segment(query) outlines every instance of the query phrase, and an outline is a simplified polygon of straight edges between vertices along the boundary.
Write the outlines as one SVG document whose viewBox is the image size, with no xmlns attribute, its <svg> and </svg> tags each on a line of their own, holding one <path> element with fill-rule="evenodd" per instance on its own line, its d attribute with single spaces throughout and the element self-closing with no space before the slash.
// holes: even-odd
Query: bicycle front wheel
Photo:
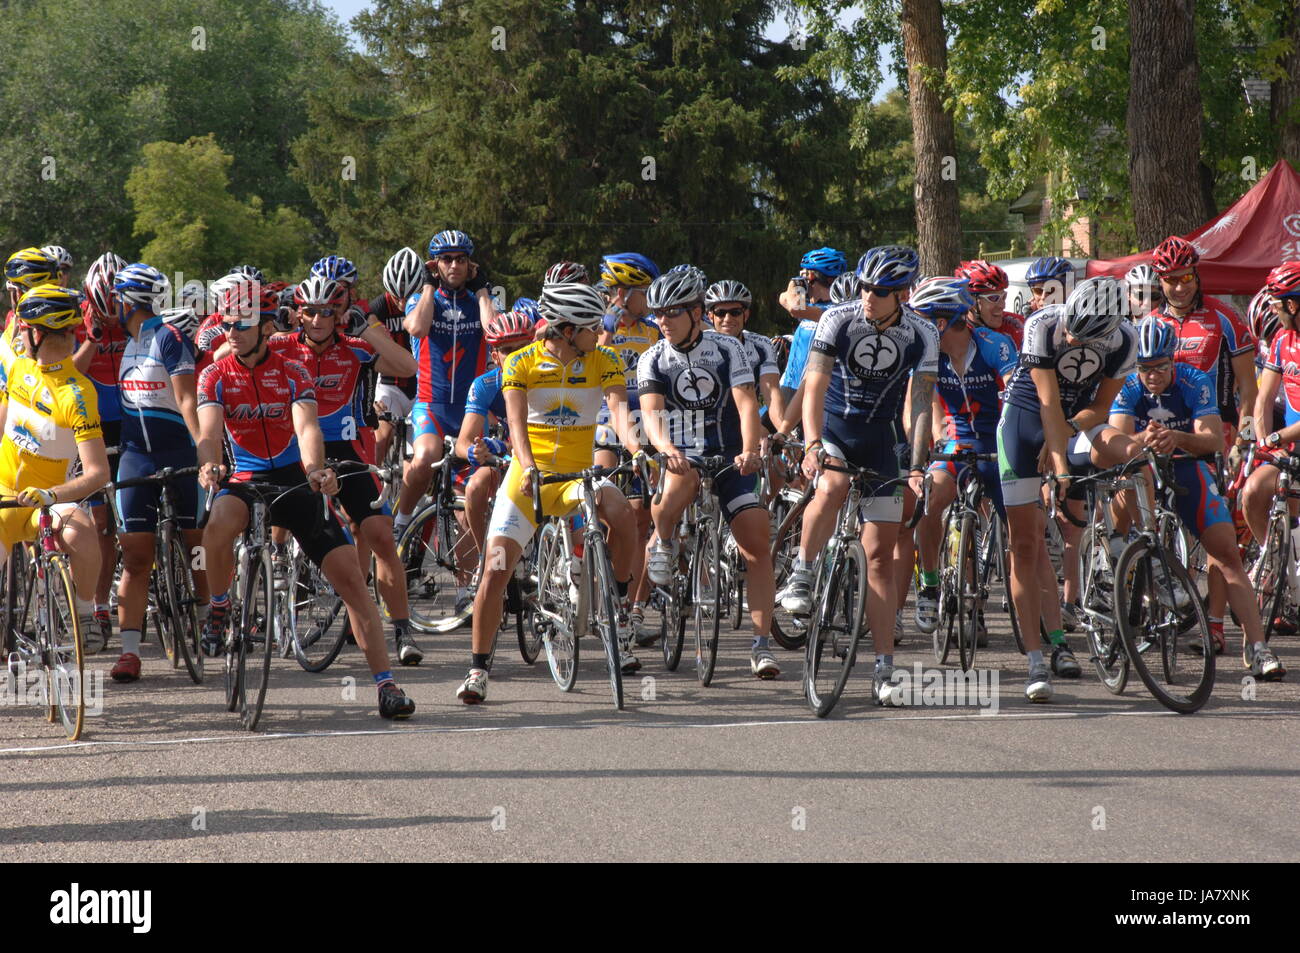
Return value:
<svg viewBox="0 0 1300 953">
<path fill-rule="evenodd" d="M 82 637 L 76 607 L 72 578 L 64 556 L 52 555 L 46 565 L 46 617 L 41 623 L 45 631 L 46 675 L 51 704 L 69 740 L 78 740 L 84 725 L 85 704 L 84 695 L 84 663 Z"/>
<path fill-rule="evenodd" d="M 259 553 L 257 559 L 252 563 L 241 595 L 239 647 L 238 661 L 241 690 L 241 720 L 249 731 L 255 730 L 262 714 L 275 642 L 274 629 L 274 594 L 271 567 L 264 553 Z"/>
<path fill-rule="evenodd" d="M 966 512 L 961 519 L 955 582 L 955 592 L 957 599 L 957 637 L 960 662 L 964 672 L 974 668 L 977 649 L 977 627 L 980 598 L 976 557 L 976 545 L 977 523 L 972 513 Z"/>
<path fill-rule="evenodd" d="M 1287 540 L 1284 520 L 1270 519 L 1265 539 L 1250 573 L 1250 581 L 1255 592 L 1263 626 L 1265 642 L 1270 639 L 1277 619 L 1281 613 L 1287 588 L 1286 569 Z"/>
<path fill-rule="evenodd" d="M 1173 556 L 1143 537 L 1131 542 L 1121 555 L 1115 570 L 1116 621 L 1132 666 L 1154 697 L 1163 705 L 1181 714 L 1200 710 L 1210 696 L 1214 681 L 1215 661 L 1205 609 L 1186 570 Z M 1188 650 L 1193 642 L 1200 642 L 1200 655 Z"/>
<path fill-rule="evenodd" d="M 416 514 L 404 532 L 399 543 L 399 556 L 405 572 L 411 625 L 423 632 L 436 632 L 456 614 L 458 578 L 455 555 L 465 534 L 452 511 L 434 502 Z"/>
<path fill-rule="evenodd" d="M 710 685 L 716 666 L 722 610 L 721 590 L 724 583 L 721 568 L 720 528 L 711 525 L 699 527 L 697 548 L 693 567 L 694 579 L 693 603 L 697 677 L 703 688 Z"/>
<path fill-rule="evenodd" d="M 162 558 L 160 562 L 162 580 L 161 595 L 166 604 L 163 613 L 172 617 L 174 643 L 179 657 L 193 683 L 200 684 L 203 680 L 203 655 L 200 645 L 200 628 L 198 620 L 198 606 L 189 562 L 183 540 L 170 525 L 165 525 L 163 531 Z"/>
<path fill-rule="evenodd" d="M 565 538 L 557 523 L 552 520 L 544 523 L 538 534 L 536 555 L 538 587 L 536 610 L 533 615 L 534 630 L 542 639 L 553 680 L 562 691 L 570 692 L 576 683 L 579 653 L 578 640 L 575 633 L 577 604 L 573 597 L 570 575 L 570 555 L 565 545 Z"/>
<path fill-rule="evenodd" d="M 843 692 L 855 660 L 857 644 L 861 636 L 867 591 L 865 555 L 860 544 L 855 539 L 843 545 L 828 558 L 814 588 L 813 607 L 805 656 L 804 694 L 817 717 L 827 717 Z"/>
<path fill-rule="evenodd" d="M 1109 692 L 1118 696 L 1125 690 L 1130 668 L 1128 655 L 1114 620 L 1112 600 L 1113 583 L 1108 563 L 1107 541 L 1105 533 L 1089 527 L 1081 536 L 1079 545 L 1082 624 L 1088 639 L 1091 659 L 1099 679 Z"/>
<path fill-rule="evenodd" d="M 615 709 L 621 711 L 624 707 L 624 693 L 615 590 L 612 570 L 603 537 L 598 534 L 591 534 L 585 542 L 587 578 L 591 581 L 592 618 L 604 648 L 609 676 L 610 687 Z"/>
</svg>

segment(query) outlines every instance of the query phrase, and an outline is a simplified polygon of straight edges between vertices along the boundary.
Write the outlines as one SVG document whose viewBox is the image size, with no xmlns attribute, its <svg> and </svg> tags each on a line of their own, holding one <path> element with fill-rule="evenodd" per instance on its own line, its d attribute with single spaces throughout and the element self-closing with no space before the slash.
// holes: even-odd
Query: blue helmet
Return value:
<svg viewBox="0 0 1300 953">
<path fill-rule="evenodd" d="M 358 277 L 357 269 L 352 261 L 344 257 L 335 255 L 329 255 L 320 259 L 314 263 L 311 269 L 311 275 L 317 276 L 349 286 L 355 285 Z"/>
<path fill-rule="evenodd" d="M 863 255 L 857 264 L 856 273 L 861 283 L 881 287 L 898 290 L 905 288 L 912 283 L 919 267 L 919 255 L 916 250 L 906 246 L 889 245 L 873 248 Z"/>
<path fill-rule="evenodd" d="M 843 253 L 833 248 L 827 247 L 821 247 L 807 252 L 801 259 L 800 268 L 812 270 L 821 274 L 832 280 L 838 277 L 847 270 L 847 260 Z"/>
<path fill-rule="evenodd" d="M 515 313 L 522 315 L 531 323 L 535 325 L 539 321 L 541 317 L 536 300 L 528 297 L 520 297 L 515 300 L 511 309 Z"/>
<path fill-rule="evenodd" d="M 475 249 L 474 244 L 468 235 L 460 230 L 448 229 L 435 234 L 430 240 L 428 246 L 428 254 L 433 257 L 452 252 L 462 252 L 468 257 L 472 257 Z"/>
<path fill-rule="evenodd" d="M 1063 280 L 1073 269 L 1067 260 L 1053 256 L 1037 258 L 1027 269 L 1025 275 L 1026 284 L 1035 284 L 1053 280 Z"/>
<path fill-rule="evenodd" d="M 1172 357 L 1177 349 L 1178 337 L 1174 328 L 1165 322 L 1157 315 L 1150 315 L 1141 321 L 1138 328 L 1138 350 L 1137 361 L 1146 362 Z"/>
<path fill-rule="evenodd" d="M 601 278 L 604 283 L 611 286 L 646 286 L 660 276 L 660 271 L 653 261 L 638 253 L 618 253 L 604 256 L 601 263 Z"/>
<path fill-rule="evenodd" d="M 158 313 L 161 309 L 164 298 L 170 286 L 168 280 L 158 269 L 144 263 L 134 263 L 116 271 L 113 281 L 114 294 L 125 307 L 119 308 L 119 315 L 124 324 L 128 313 L 137 308 L 144 308 L 153 313 Z"/>
<path fill-rule="evenodd" d="M 265 277 L 263 271 L 255 265 L 241 264 L 232 267 L 228 273 L 230 275 L 236 275 L 249 278 L 260 283 L 265 282 Z"/>
<path fill-rule="evenodd" d="M 930 319 L 951 318 L 959 316 L 975 308 L 975 301 L 969 290 L 968 279 L 940 276 L 926 279 L 919 284 L 908 299 L 907 306 L 912 310 Z"/>
</svg>

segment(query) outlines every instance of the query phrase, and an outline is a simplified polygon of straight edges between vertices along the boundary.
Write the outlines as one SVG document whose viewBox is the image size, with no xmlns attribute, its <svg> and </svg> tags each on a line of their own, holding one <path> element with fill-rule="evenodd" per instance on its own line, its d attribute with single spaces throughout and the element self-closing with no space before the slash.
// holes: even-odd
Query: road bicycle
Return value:
<svg viewBox="0 0 1300 953">
<path fill-rule="evenodd" d="M 1259 544 L 1259 550 L 1248 574 L 1257 596 L 1266 642 L 1272 637 L 1280 621 L 1297 619 L 1300 599 L 1300 532 L 1290 511 L 1296 500 L 1300 500 L 1300 454 L 1278 454 L 1269 462 L 1279 469 L 1278 485 L 1270 506 L 1264 539 Z"/>
</svg>

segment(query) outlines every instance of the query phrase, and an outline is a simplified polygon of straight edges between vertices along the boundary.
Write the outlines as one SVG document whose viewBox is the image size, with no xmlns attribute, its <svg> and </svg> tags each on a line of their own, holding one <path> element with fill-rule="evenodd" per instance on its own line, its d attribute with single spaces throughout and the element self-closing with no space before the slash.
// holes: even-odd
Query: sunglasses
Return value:
<svg viewBox="0 0 1300 953">
<path fill-rule="evenodd" d="M 222 321 L 221 326 L 226 332 L 252 330 L 260 325 L 260 315 L 245 317 L 237 321 Z"/>
<path fill-rule="evenodd" d="M 655 311 L 654 313 L 657 318 L 664 319 L 676 318 L 684 315 L 688 313 L 688 308 L 684 307 L 674 307 Z"/>
<path fill-rule="evenodd" d="M 1145 374 L 1162 373 L 1168 372 L 1173 367 L 1173 362 L 1169 360 L 1165 360 L 1155 363 L 1149 363 L 1145 364 L 1141 363 L 1137 364 L 1138 371 Z"/>
<path fill-rule="evenodd" d="M 712 314 L 718 318 L 735 317 L 741 317 L 744 313 L 744 307 L 737 307 L 726 309 L 718 308 L 712 309 Z"/>
<path fill-rule="evenodd" d="M 302 308 L 303 314 L 307 316 L 332 316 L 336 313 L 333 307 L 314 307 L 308 306 Z"/>
<path fill-rule="evenodd" d="M 982 293 L 977 296 L 982 300 L 990 302 L 1000 302 L 1005 300 L 1006 296 L 1005 292 L 996 292 L 992 293 Z"/>
<path fill-rule="evenodd" d="M 441 255 L 443 256 L 438 256 L 437 261 L 449 265 L 465 263 L 469 260 L 467 255 Z"/>
<path fill-rule="evenodd" d="M 884 298 L 896 293 L 897 289 L 862 283 L 859 286 L 861 290 L 869 292 L 878 297 Z"/>
<path fill-rule="evenodd" d="M 1189 284 L 1196 280 L 1196 276 L 1192 273 L 1176 276 L 1160 276 L 1160 280 L 1165 283 L 1176 286 Z"/>
</svg>

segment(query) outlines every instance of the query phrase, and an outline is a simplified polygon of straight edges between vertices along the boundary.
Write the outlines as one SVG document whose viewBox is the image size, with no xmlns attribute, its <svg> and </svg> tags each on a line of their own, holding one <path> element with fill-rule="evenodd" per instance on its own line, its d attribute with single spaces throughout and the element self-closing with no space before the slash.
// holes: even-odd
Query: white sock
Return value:
<svg viewBox="0 0 1300 953">
<path fill-rule="evenodd" d="M 139 655 L 140 645 L 142 634 L 140 629 L 123 629 L 120 634 L 122 645 L 122 653 Z"/>
<path fill-rule="evenodd" d="M 413 517 L 413 513 L 404 514 L 399 511 L 394 518 L 394 526 L 396 530 L 403 530 L 409 525 Z"/>
<path fill-rule="evenodd" d="M 93 616 L 94 607 L 92 601 L 83 599 L 79 597 L 75 599 L 77 611 L 79 618 L 88 618 Z"/>
</svg>

